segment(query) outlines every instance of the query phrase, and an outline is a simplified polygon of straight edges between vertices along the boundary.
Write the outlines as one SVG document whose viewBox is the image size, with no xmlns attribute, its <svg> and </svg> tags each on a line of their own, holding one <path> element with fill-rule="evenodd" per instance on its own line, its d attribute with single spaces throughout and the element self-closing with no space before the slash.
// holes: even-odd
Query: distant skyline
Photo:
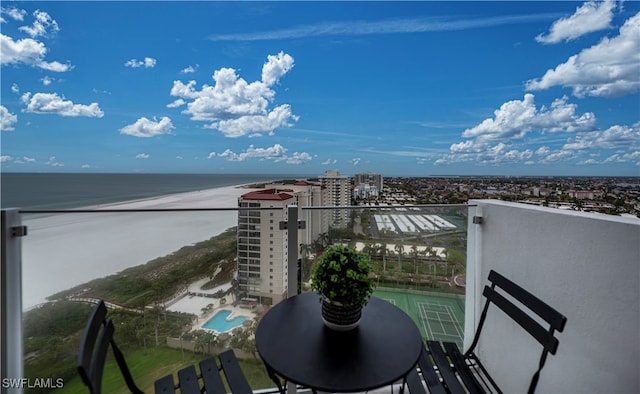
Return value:
<svg viewBox="0 0 640 394">
<path fill-rule="evenodd" d="M 2 1 L 1 6 L 1 38 L 0 155 L 2 172 L 235 173 L 320 175 L 331 169 L 346 175 L 371 171 L 391 176 L 468 175 L 549 176 L 640 176 L 640 1 L 563 2 L 460 2 L 415 1 L 409 2 L 178 2 Z"/>
</svg>

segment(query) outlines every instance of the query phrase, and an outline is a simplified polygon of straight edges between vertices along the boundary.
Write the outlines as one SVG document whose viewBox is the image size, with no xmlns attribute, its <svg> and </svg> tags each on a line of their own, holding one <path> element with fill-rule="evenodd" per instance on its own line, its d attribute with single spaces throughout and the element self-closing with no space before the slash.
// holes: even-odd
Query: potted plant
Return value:
<svg viewBox="0 0 640 394">
<path fill-rule="evenodd" d="M 322 319 L 329 328 L 344 331 L 355 328 L 360 320 L 362 308 L 367 302 L 375 287 L 375 283 L 370 275 L 371 271 L 371 263 L 367 255 L 358 251 L 352 246 L 338 244 L 327 247 L 312 268 L 311 281 L 311 287 L 320 294 L 322 305 Z"/>
</svg>

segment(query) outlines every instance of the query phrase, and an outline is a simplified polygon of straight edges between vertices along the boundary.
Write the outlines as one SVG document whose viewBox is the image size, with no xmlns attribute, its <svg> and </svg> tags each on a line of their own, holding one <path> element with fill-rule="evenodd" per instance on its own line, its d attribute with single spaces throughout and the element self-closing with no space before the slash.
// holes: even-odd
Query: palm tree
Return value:
<svg viewBox="0 0 640 394">
<path fill-rule="evenodd" d="M 330 237 L 329 232 L 323 232 L 325 233 L 321 233 L 319 236 L 320 243 L 323 249 L 328 245 L 330 241 Z"/>
<path fill-rule="evenodd" d="M 198 330 L 195 335 L 195 336 L 194 352 L 198 353 L 198 351 L 201 351 L 203 355 L 204 353 L 208 343 L 208 339 L 206 334 L 204 330 Z"/>
<path fill-rule="evenodd" d="M 387 245 L 384 241 L 380 246 L 380 254 L 382 255 L 383 265 L 383 273 L 386 273 L 386 256 L 388 253 Z"/>
<path fill-rule="evenodd" d="M 308 258 L 309 254 L 312 252 L 313 248 L 311 244 L 301 244 L 300 247 L 300 252 L 303 258 Z"/>
<path fill-rule="evenodd" d="M 413 259 L 415 274 L 417 275 L 418 273 L 417 258 L 419 254 L 419 252 L 416 244 L 411 247 L 411 255 Z"/>
<path fill-rule="evenodd" d="M 422 249 L 418 250 L 418 256 L 422 258 L 423 262 L 427 261 L 428 249 L 424 248 L 426 249 Z M 428 265 L 427 266 L 428 268 Z"/>
<path fill-rule="evenodd" d="M 394 248 L 395 252 L 396 251 L 398 258 L 398 272 L 400 273 L 402 272 L 401 261 L 401 257 L 403 256 L 404 246 L 405 245 L 400 244 L 396 244 Z"/>
<path fill-rule="evenodd" d="M 300 249 L 302 265 L 300 268 L 301 272 L 301 281 L 307 281 L 310 275 L 311 266 L 309 257 L 310 253 L 314 250 L 312 244 L 301 244 Z"/>
<path fill-rule="evenodd" d="M 432 267 L 432 271 L 435 276 L 436 270 L 436 264 L 434 260 L 435 259 L 438 257 L 438 252 L 430 246 L 427 246 L 426 251 L 428 255 L 431 259 L 430 259 Z"/>
<path fill-rule="evenodd" d="M 329 234 L 326 232 L 318 235 L 318 238 L 312 242 L 316 255 L 320 253 L 324 248 L 327 244 L 329 240 Z"/>
<path fill-rule="evenodd" d="M 371 256 L 373 252 L 374 248 L 375 247 L 371 244 L 367 243 L 368 244 L 365 244 L 362 251 L 371 259 Z"/>
<path fill-rule="evenodd" d="M 212 332 L 208 332 L 205 334 L 205 338 L 207 345 L 207 354 L 211 354 L 211 349 L 213 345 L 214 348 L 218 345 L 219 341 L 216 335 Z"/>
</svg>

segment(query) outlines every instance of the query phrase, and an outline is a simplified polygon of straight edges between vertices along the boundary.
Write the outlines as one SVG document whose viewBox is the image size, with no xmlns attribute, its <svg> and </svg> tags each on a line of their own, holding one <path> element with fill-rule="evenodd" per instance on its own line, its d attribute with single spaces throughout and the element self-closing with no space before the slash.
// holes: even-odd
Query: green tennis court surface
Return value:
<svg viewBox="0 0 640 394">
<path fill-rule="evenodd" d="M 383 290 L 376 290 L 373 295 L 389 302 L 397 306 L 404 311 L 413 319 L 420 330 L 424 339 L 432 340 L 457 342 L 458 346 L 462 347 L 464 332 L 464 298 L 441 297 L 432 295 L 407 293 L 399 291 Z"/>
</svg>

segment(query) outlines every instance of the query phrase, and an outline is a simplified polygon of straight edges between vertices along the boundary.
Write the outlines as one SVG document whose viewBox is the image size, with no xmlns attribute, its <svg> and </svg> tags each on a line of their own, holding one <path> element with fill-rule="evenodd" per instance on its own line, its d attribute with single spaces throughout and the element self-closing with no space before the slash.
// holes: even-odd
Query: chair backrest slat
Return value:
<svg viewBox="0 0 640 394">
<path fill-rule="evenodd" d="M 555 354 L 558 344 L 558 340 L 554 337 L 553 333 L 548 331 L 541 325 L 515 305 L 493 289 L 487 286 L 484 290 L 483 294 L 487 299 L 498 307 L 522 327 L 533 337 L 547 350 L 553 354 Z"/>
<path fill-rule="evenodd" d="M 548 353 L 555 354 L 557 350 L 559 342 L 554 333 L 563 331 L 567 321 L 566 317 L 541 300 L 510 280 L 491 269 L 488 279 L 492 286 L 485 286 L 483 293 L 486 299 L 471 347 L 465 352 L 465 357 L 478 358 L 473 352 L 479 340 L 490 304 L 494 304 L 522 327 L 535 339 L 543 346 L 537 369 L 532 378 L 528 391 L 530 394 L 535 391 L 540 373 L 544 366 Z M 525 307 L 519 307 L 501 293 L 505 293 Z M 540 318 L 550 326 L 547 328 L 539 323 Z M 538 320 L 534 319 L 533 314 L 539 316 Z"/>
<path fill-rule="evenodd" d="M 226 394 L 226 390 L 215 358 L 211 357 L 200 362 L 199 364 L 204 385 L 206 389 L 207 394 Z"/>
<path fill-rule="evenodd" d="M 104 302 L 100 301 L 92 311 L 82 337 L 79 350 L 77 363 L 79 373 L 85 385 L 91 385 L 91 380 L 92 358 L 95 350 L 96 340 L 105 320 L 107 311 Z"/>
<path fill-rule="evenodd" d="M 142 392 L 135 384 L 126 364 L 124 357 L 113 340 L 114 330 L 113 322 L 107 318 L 107 309 L 104 302 L 100 301 L 94 308 L 85 327 L 84 333 L 80 343 L 77 361 L 77 369 L 84 383 L 89 389 L 90 393 L 97 394 L 101 393 L 101 383 L 107 355 L 109 347 L 111 347 L 121 372 L 129 389 L 132 393 L 141 394 Z"/>
<path fill-rule="evenodd" d="M 221 362 L 221 365 L 232 393 L 235 394 L 252 394 L 252 391 L 239 365 L 233 350 L 230 349 L 219 354 L 218 356 Z"/>
<path fill-rule="evenodd" d="M 453 370 L 449 367 L 450 363 L 445 354 L 439 342 L 427 340 L 427 346 L 440 372 L 440 374 L 450 393 L 461 393 L 465 391 L 460 382 L 457 378 Z"/>
<path fill-rule="evenodd" d="M 109 320 L 107 320 L 104 328 L 100 333 L 98 338 L 94 356 L 90 371 L 91 386 L 94 394 L 99 394 L 101 391 L 101 385 L 103 372 L 107 354 L 114 331 L 113 323 Z"/>
<path fill-rule="evenodd" d="M 174 384 L 173 375 L 169 374 L 160 379 L 155 381 L 154 388 L 155 394 L 175 394 L 175 388 Z"/>
<path fill-rule="evenodd" d="M 488 277 L 488 280 L 502 289 L 544 320 L 555 330 L 562 332 L 566 323 L 566 317 L 547 304 L 518 285 L 495 271 L 491 270 Z"/>
<path fill-rule="evenodd" d="M 434 369 L 432 364 L 429 359 L 429 355 L 424 345 L 423 345 L 421 353 L 419 357 L 418 364 L 420 367 L 422 374 L 425 383 L 429 389 L 430 394 L 446 394 L 444 387 L 440 383 L 439 379 Z"/>
<path fill-rule="evenodd" d="M 190 365 L 178 371 L 178 377 L 180 388 L 181 394 L 200 394 L 200 388 L 198 380 L 198 376 L 195 367 L 192 365 Z"/>
</svg>

